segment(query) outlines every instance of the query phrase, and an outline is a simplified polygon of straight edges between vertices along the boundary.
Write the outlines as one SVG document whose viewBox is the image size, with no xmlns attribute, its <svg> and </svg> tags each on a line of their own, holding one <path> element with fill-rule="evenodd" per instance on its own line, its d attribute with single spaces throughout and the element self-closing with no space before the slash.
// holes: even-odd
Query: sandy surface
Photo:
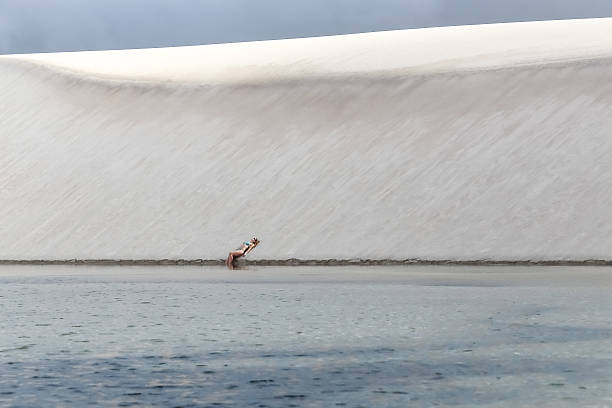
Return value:
<svg viewBox="0 0 612 408">
<path fill-rule="evenodd" d="M 496 407 L 541 406 L 545 407 L 610 406 L 612 394 L 611 268 L 503 267 L 254 268 L 230 272 L 221 268 L 159 267 L 62 267 L 0 267 L 0 308 L 4 313 L 0 325 L 0 405 L 9 407 L 32 406 L 160 406 L 229 407 L 258 406 L 279 407 L 380 406 L 399 407 L 462 406 Z"/>
<path fill-rule="evenodd" d="M 254 83 L 267 84 L 275 81 L 333 77 L 345 78 L 350 75 L 367 76 L 377 79 L 405 74 L 426 73 L 481 69 L 586 59 L 612 55 L 612 18 L 443 27 L 297 39 L 153 49 L 37 54 L 19 56 L 18 60 L 25 60 L 78 73 L 122 80 L 183 83 L 218 84 Z"/>
<path fill-rule="evenodd" d="M 0 57 L 0 201 L 0 259 L 101 259 L 220 258 L 254 233 L 263 239 L 252 258 L 497 259 L 610 259 L 612 191 L 612 127 L 611 19 L 597 19 L 412 30 L 308 39 L 169 49 Z"/>
</svg>

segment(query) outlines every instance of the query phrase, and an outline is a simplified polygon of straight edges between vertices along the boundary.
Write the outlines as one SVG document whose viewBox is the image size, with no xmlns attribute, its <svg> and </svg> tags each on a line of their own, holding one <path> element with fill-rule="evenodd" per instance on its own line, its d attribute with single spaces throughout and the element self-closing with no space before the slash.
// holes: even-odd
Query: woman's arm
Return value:
<svg viewBox="0 0 612 408">
<path fill-rule="evenodd" d="M 258 244 L 253 244 L 249 246 L 249 247 L 244 253 L 245 256 L 255 248 Z"/>
</svg>

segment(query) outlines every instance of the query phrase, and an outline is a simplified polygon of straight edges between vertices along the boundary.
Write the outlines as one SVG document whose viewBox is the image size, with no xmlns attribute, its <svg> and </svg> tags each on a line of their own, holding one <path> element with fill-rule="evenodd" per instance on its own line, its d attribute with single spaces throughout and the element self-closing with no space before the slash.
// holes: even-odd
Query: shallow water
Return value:
<svg viewBox="0 0 612 408">
<path fill-rule="evenodd" d="M 221 268 L 175 267 L 127 267 L 5 266 L 0 269 L 0 405 L 13 407 L 46 406 L 203 406 L 303 407 L 320 406 L 430 406 L 434 405 L 497 406 L 612 406 L 612 268 L 600 267 L 260 267 L 231 271 Z"/>
</svg>

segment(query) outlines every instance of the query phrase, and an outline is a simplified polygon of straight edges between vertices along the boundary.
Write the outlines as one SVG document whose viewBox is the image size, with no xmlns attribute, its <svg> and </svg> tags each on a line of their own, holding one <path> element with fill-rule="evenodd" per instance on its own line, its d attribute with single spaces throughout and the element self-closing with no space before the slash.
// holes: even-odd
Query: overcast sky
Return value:
<svg viewBox="0 0 612 408">
<path fill-rule="evenodd" d="M 612 16 L 612 0 L 0 0 L 0 54 L 64 51 L 158 47 L 287 38 L 436 26 L 503 22 Z"/>
</svg>

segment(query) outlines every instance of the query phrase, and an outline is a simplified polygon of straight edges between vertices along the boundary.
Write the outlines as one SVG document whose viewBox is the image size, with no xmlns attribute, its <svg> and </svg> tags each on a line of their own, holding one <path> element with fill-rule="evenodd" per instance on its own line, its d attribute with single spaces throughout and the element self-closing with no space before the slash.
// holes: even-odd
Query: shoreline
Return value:
<svg viewBox="0 0 612 408">
<path fill-rule="evenodd" d="M 503 260 L 481 259 L 463 260 L 409 259 L 398 260 L 388 259 L 303 259 L 292 258 L 284 259 L 237 260 L 234 265 L 239 266 L 373 266 L 427 265 L 485 266 L 612 266 L 612 260 L 606 259 L 562 260 Z M 9 260 L 0 260 L 0 265 L 85 265 L 98 266 L 102 265 L 115 266 L 225 266 L 225 259 L 72 259 L 50 260 L 39 259 L 23 260 L 17 259 Z"/>
</svg>

